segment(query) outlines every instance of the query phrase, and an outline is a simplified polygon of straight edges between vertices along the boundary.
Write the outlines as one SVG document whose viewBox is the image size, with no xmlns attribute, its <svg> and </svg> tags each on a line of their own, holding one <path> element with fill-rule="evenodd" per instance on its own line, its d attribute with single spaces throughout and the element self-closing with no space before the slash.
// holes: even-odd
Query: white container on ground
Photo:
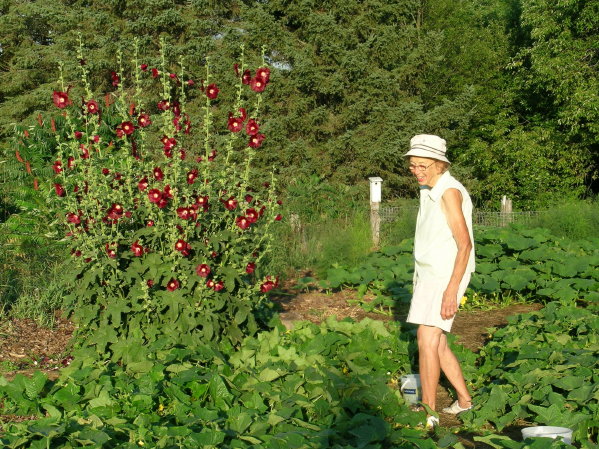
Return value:
<svg viewBox="0 0 599 449">
<path fill-rule="evenodd" d="M 421 401 L 422 396 L 421 389 L 420 374 L 409 374 L 401 377 L 401 383 L 400 390 L 404 398 L 408 403 L 415 404 Z"/>
<path fill-rule="evenodd" d="M 536 426 L 534 427 L 528 427 L 521 430 L 523 439 L 534 437 L 542 437 L 555 439 L 558 437 L 562 437 L 564 442 L 571 445 L 572 434 L 572 430 L 568 428 L 563 427 L 547 426 Z"/>
</svg>

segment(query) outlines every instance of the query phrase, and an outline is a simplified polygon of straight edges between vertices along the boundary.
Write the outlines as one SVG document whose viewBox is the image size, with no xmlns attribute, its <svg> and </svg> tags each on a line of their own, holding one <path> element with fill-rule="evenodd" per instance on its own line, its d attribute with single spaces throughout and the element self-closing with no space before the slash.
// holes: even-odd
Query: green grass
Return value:
<svg viewBox="0 0 599 449">
<path fill-rule="evenodd" d="M 599 237 L 599 199 L 597 198 L 586 200 L 573 200 L 552 206 L 547 213 L 541 214 L 535 219 L 529 222 L 528 227 L 532 228 L 539 227 L 549 229 L 553 235 L 560 237 L 567 237 L 574 240 L 595 237 Z"/>
</svg>

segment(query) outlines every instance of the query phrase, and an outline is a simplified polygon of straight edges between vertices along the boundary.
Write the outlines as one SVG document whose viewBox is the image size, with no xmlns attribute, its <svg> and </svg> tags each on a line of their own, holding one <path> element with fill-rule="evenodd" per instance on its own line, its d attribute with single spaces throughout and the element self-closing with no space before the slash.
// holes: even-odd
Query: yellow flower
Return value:
<svg viewBox="0 0 599 449">
<path fill-rule="evenodd" d="M 144 446 L 145 445 L 143 441 L 139 440 L 141 441 L 138 441 L 138 445 L 140 446 Z"/>
<path fill-rule="evenodd" d="M 460 305 L 463 306 L 466 304 L 468 298 L 466 297 L 468 296 L 463 296 L 460 301 Z"/>
</svg>

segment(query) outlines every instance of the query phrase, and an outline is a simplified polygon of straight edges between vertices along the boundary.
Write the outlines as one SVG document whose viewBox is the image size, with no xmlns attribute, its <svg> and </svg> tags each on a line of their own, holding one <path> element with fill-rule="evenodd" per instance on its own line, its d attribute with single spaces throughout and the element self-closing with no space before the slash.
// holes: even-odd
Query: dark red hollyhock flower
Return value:
<svg viewBox="0 0 599 449">
<path fill-rule="evenodd" d="M 179 218 L 186 220 L 190 219 L 190 209 L 185 207 L 178 207 L 176 211 Z"/>
<path fill-rule="evenodd" d="M 245 70 L 242 76 L 242 83 L 248 85 L 250 84 L 252 78 L 250 70 Z"/>
<path fill-rule="evenodd" d="M 215 281 L 211 279 L 208 279 L 206 282 L 206 286 L 209 288 L 213 289 L 215 285 Z"/>
<path fill-rule="evenodd" d="M 246 217 L 248 221 L 252 224 L 256 222 L 259 216 L 258 212 L 253 208 L 251 208 L 246 210 Z"/>
<path fill-rule="evenodd" d="M 270 69 L 266 67 L 261 67 L 263 68 L 259 68 L 256 72 L 256 78 L 262 78 L 265 84 L 269 84 L 270 74 Z"/>
<path fill-rule="evenodd" d="M 188 117 L 184 123 L 185 125 L 184 133 L 186 134 L 190 134 L 192 125 Z"/>
<path fill-rule="evenodd" d="M 113 259 L 117 257 L 117 255 L 116 251 L 113 247 L 117 245 L 114 242 L 110 244 L 106 243 L 105 248 L 107 254 L 109 258 L 113 258 Z"/>
<path fill-rule="evenodd" d="M 180 117 L 181 116 L 181 112 L 180 105 L 178 102 L 173 102 L 172 109 L 173 107 L 173 113 L 176 117 Z"/>
<path fill-rule="evenodd" d="M 239 65 L 238 63 L 234 63 L 233 67 L 236 75 L 238 78 L 240 74 L 239 69 Z"/>
<path fill-rule="evenodd" d="M 145 226 L 149 227 L 153 227 L 155 224 L 156 223 L 152 220 L 148 220 L 147 225 Z"/>
<path fill-rule="evenodd" d="M 148 182 L 147 177 L 143 177 L 138 183 L 138 189 L 141 191 L 145 191 L 148 187 L 149 186 Z"/>
<path fill-rule="evenodd" d="M 154 285 L 154 280 L 150 279 L 149 278 L 146 283 L 149 288 L 152 288 Z"/>
<path fill-rule="evenodd" d="M 264 181 L 263 186 L 268 189 L 270 187 L 270 183 L 269 182 L 265 182 Z"/>
<path fill-rule="evenodd" d="M 74 134 L 75 139 L 80 140 L 82 138 L 83 134 L 81 131 L 75 131 Z"/>
<path fill-rule="evenodd" d="M 111 219 L 112 220 L 117 220 L 121 218 L 124 212 L 122 206 L 118 204 L 113 203 L 107 214 L 107 218 Z"/>
<path fill-rule="evenodd" d="M 72 104 L 71 100 L 69 99 L 68 94 L 67 92 L 57 91 L 53 91 L 53 97 L 52 95 L 53 102 L 55 106 L 61 109 L 63 109 Z"/>
<path fill-rule="evenodd" d="M 170 185 L 167 185 L 164 187 L 163 196 L 168 199 L 172 199 L 173 198 L 172 191 Z"/>
<path fill-rule="evenodd" d="M 168 198 L 167 198 L 163 196 L 156 204 L 157 204 L 158 208 L 162 209 L 165 208 L 168 204 Z"/>
<path fill-rule="evenodd" d="M 169 102 L 166 100 L 162 100 L 157 103 L 157 108 L 160 110 L 165 111 L 169 110 L 171 106 Z"/>
<path fill-rule="evenodd" d="M 241 119 L 245 122 L 245 121 L 247 118 L 247 113 L 245 108 L 241 107 L 238 111 L 239 111 Z"/>
<path fill-rule="evenodd" d="M 64 197 L 66 195 L 66 191 L 65 190 L 61 185 L 62 184 L 55 183 L 54 185 L 56 194 L 60 197 Z"/>
<path fill-rule="evenodd" d="M 255 77 L 251 79 L 250 84 L 250 88 L 254 91 L 259 93 L 264 91 L 266 84 L 262 78 L 258 77 Z"/>
<path fill-rule="evenodd" d="M 260 287 L 260 291 L 263 293 L 266 293 L 276 287 L 275 282 L 271 281 L 272 280 L 268 280 L 263 283 L 262 283 Z"/>
<path fill-rule="evenodd" d="M 211 271 L 210 267 L 206 264 L 201 264 L 196 267 L 196 272 L 198 275 L 198 276 L 206 278 L 210 273 Z"/>
<path fill-rule="evenodd" d="M 200 207 L 201 207 L 205 210 L 207 210 L 209 206 L 209 197 L 207 196 L 198 196 L 196 200 L 196 204 Z"/>
<path fill-rule="evenodd" d="M 206 94 L 209 99 L 213 100 L 217 98 L 220 91 L 216 84 L 212 83 L 213 84 L 209 84 L 206 88 Z"/>
<path fill-rule="evenodd" d="M 98 103 L 94 100 L 93 99 L 86 102 L 86 108 L 88 113 L 91 114 L 97 114 L 99 111 L 99 107 Z"/>
<path fill-rule="evenodd" d="M 67 212 L 67 221 L 70 223 L 75 224 L 79 224 L 81 223 L 80 216 L 74 213 L 69 212 L 68 214 Z"/>
<path fill-rule="evenodd" d="M 238 201 L 232 196 L 225 200 L 221 200 L 223 203 L 226 209 L 230 210 L 234 210 L 237 206 L 238 205 Z"/>
<path fill-rule="evenodd" d="M 142 246 L 140 245 L 138 240 L 136 240 L 131 246 L 131 250 L 133 253 L 135 257 L 141 257 L 143 254 L 144 250 Z"/>
<path fill-rule="evenodd" d="M 149 115 L 147 113 L 143 113 L 141 114 L 140 114 L 137 121 L 139 126 L 142 128 L 148 127 L 152 122 Z"/>
<path fill-rule="evenodd" d="M 52 166 L 52 168 L 56 174 L 60 174 L 62 171 L 62 162 L 57 160 Z"/>
<path fill-rule="evenodd" d="M 160 72 L 156 68 L 152 68 L 151 70 L 152 76 L 153 78 L 157 78 L 158 77 Z"/>
<path fill-rule="evenodd" d="M 251 203 L 253 200 L 253 196 L 249 194 L 248 193 L 245 197 L 245 201 L 248 203 Z"/>
<path fill-rule="evenodd" d="M 247 264 L 246 269 L 245 268 L 246 273 L 251 274 L 255 271 L 256 265 L 255 263 L 251 262 Z"/>
<path fill-rule="evenodd" d="M 164 176 L 164 175 L 160 167 L 155 167 L 153 171 L 153 175 L 155 179 L 159 181 L 163 180 Z"/>
<path fill-rule="evenodd" d="M 174 117 L 172 121 L 176 131 L 178 132 L 181 131 L 182 127 L 182 126 L 180 123 L 180 117 Z"/>
<path fill-rule="evenodd" d="M 126 122 L 122 122 L 120 126 L 123 131 L 126 135 L 131 135 L 135 131 L 135 127 L 133 123 L 129 121 L 124 121 Z"/>
<path fill-rule="evenodd" d="M 171 79 L 178 80 L 178 78 L 176 74 L 174 73 L 169 73 L 169 76 Z"/>
<path fill-rule="evenodd" d="M 263 134 L 257 134 L 253 136 L 252 135 L 248 144 L 248 146 L 249 146 L 253 148 L 257 148 L 261 146 L 263 141 L 264 141 L 265 137 Z"/>
<path fill-rule="evenodd" d="M 215 292 L 218 292 L 224 289 L 224 285 L 223 281 L 219 281 L 214 284 L 213 288 Z"/>
<path fill-rule="evenodd" d="M 282 220 L 282 216 L 281 214 L 277 214 L 275 217 L 275 221 L 280 221 Z"/>
<path fill-rule="evenodd" d="M 169 138 L 165 136 L 161 140 L 163 144 L 163 148 L 165 151 L 169 151 L 173 149 L 176 145 L 177 144 L 177 140 L 173 137 Z"/>
<path fill-rule="evenodd" d="M 246 217 L 240 216 L 236 218 L 236 225 L 242 229 L 243 230 L 247 229 L 251 224 L 249 220 Z"/>
<path fill-rule="evenodd" d="M 192 249 L 190 244 L 181 239 L 179 239 L 175 244 L 175 249 L 180 252 L 183 256 L 187 256 L 190 254 L 191 250 Z"/>
<path fill-rule="evenodd" d="M 112 84 L 114 87 L 118 86 L 120 82 L 120 78 L 116 72 L 112 71 L 111 74 Z"/>
<path fill-rule="evenodd" d="M 242 118 L 230 116 L 228 120 L 228 124 L 227 126 L 230 131 L 235 133 L 241 131 L 243 127 L 243 122 Z"/>
<path fill-rule="evenodd" d="M 254 136 L 258 133 L 259 129 L 259 125 L 257 123 L 254 119 L 251 119 L 247 122 L 246 127 L 246 133 L 250 136 Z"/>
<path fill-rule="evenodd" d="M 193 80 L 191 79 L 190 78 L 187 82 L 188 86 L 193 86 L 195 84 Z"/>
<path fill-rule="evenodd" d="M 161 191 L 157 189 L 151 189 L 148 193 L 148 197 L 150 202 L 153 203 L 158 204 L 161 199 L 162 199 L 163 195 Z"/>
<path fill-rule="evenodd" d="M 131 218 L 132 217 L 132 213 L 131 211 L 127 211 L 126 210 L 125 215 L 127 218 Z"/>
<path fill-rule="evenodd" d="M 212 150 L 209 154 L 208 161 L 211 162 L 215 159 L 217 155 L 217 151 L 216 150 Z"/>
<path fill-rule="evenodd" d="M 167 283 L 167 290 L 172 292 L 173 291 L 177 290 L 180 286 L 180 284 L 178 280 L 173 278 Z"/>
<path fill-rule="evenodd" d="M 259 216 L 262 217 L 266 209 L 266 206 L 262 206 L 259 211 Z"/>
<path fill-rule="evenodd" d="M 140 67 L 141 70 L 145 72 L 146 70 L 147 72 L 148 65 L 146 64 L 141 64 Z"/>
<path fill-rule="evenodd" d="M 186 159 L 186 155 L 187 155 L 185 150 L 183 149 L 181 149 L 179 153 L 180 157 L 180 160 L 184 160 Z"/>
<path fill-rule="evenodd" d="M 195 181 L 198 176 L 198 171 L 197 169 L 193 169 L 187 173 L 187 183 L 191 185 L 192 183 L 193 185 Z"/>
<path fill-rule="evenodd" d="M 117 127 L 116 130 L 116 135 L 119 139 L 120 138 L 124 137 L 125 133 L 120 127 Z"/>
<path fill-rule="evenodd" d="M 105 168 L 103 168 L 101 172 L 102 172 L 103 175 L 108 175 L 110 173 L 109 169 Z"/>
</svg>

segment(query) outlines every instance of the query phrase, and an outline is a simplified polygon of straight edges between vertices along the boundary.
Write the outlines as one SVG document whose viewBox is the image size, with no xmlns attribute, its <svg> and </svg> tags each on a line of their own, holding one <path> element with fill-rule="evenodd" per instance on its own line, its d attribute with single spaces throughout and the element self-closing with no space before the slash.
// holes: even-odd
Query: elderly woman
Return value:
<svg viewBox="0 0 599 449">
<path fill-rule="evenodd" d="M 448 172 L 450 163 L 446 156 L 446 141 L 435 135 L 417 135 L 410 140 L 410 149 L 404 156 L 409 159 L 409 169 L 416 179 L 420 187 L 420 206 L 417 219 L 414 248 L 415 267 L 413 295 L 407 321 L 418 325 L 417 336 L 419 352 L 419 367 L 422 389 L 422 402 L 435 411 L 436 405 L 436 392 L 441 370 L 455 389 L 458 399 L 449 407 L 442 410 L 446 413 L 457 414 L 472 408 L 471 399 L 458 361 L 448 345 L 446 335 L 451 329 L 461 299 L 467 287 L 474 268 L 474 257 L 472 223 L 472 203 L 466 188 Z M 432 428 L 440 423 L 437 416 L 428 416 L 427 425 Z"/>
</svg>

